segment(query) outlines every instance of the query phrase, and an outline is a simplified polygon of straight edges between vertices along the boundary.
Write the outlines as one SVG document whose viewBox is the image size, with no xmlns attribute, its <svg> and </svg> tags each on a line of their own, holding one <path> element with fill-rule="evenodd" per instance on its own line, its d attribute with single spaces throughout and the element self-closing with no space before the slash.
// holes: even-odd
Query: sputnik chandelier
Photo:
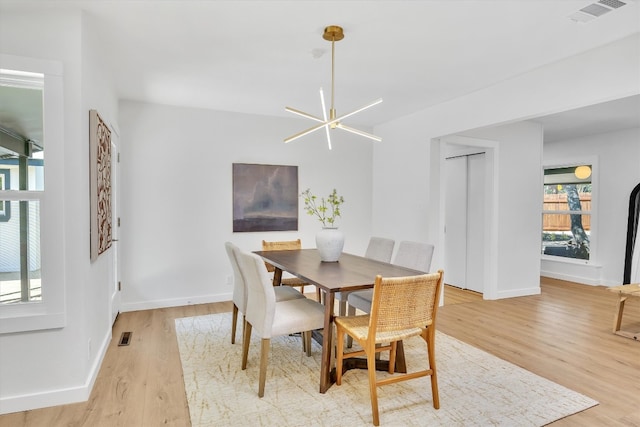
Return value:
<svg viewBox="0 0 640 427">
<path fill-rule="evenodd" d="M 323 128 L 325 129 L 329 149 L 332 149 L 330 134 L 330 130 L 338 128 L 376 141 L 381 141 L 381 138 L 374 135 L 345 125 L 341 122 L 347 118 L 367 109 L 382 102 L 381 98 L 351 112 L 337 117 L 334 103 L 335 51 L 335 42 L 342 40 L 344 37 L 343 28 L 339 26 L 327 26 L 324 31 L 323 38 L 331 42 L 332 50 L 331 83 L 331 105 L 327 115 L 323 90 L 320 87 L 320 98 L 323 115 L 322 119 L 313 115 L 287 106 L 285 110 L 317 122 L 319 124 L 286 138 L 283 142 L 287 143 L 309 134 Z"/>
</svg>

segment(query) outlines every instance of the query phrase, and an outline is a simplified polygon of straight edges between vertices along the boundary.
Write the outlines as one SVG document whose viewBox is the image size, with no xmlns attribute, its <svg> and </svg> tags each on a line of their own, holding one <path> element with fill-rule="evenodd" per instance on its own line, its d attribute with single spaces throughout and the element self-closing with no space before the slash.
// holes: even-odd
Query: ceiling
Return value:
<svg viewBox="0 0 640 427">
<path fill-rule="evenodd" d="M 297 117 L 283 110 L 286 105 L 321 117 L 318 89 L 330 90 L 331 66 L 331 44 L 321 37 L 326 25 L 341 25 L 346 36 L 335 47 L 335 106 L 339 116 L 379 98 L 385 102 L 344 121 L 356 125 L 373 126 L 481 89 L 562 59 L 640 32 L 640 4 L 635 0 L 624 0 L 627 4 L 587 23 L 575 23 L 568 16 L 596 1 L 561 0 L 322 1 L 220 1 L 42 0 L 0 1 L 0 12 L 37 10 L 52 13 L 73 9 L 83 11 L 87 28 L 91 28 L 104 49 L 98 53 L 109 63 L 104 75 L 112 78 L 120 98 L 145 102 L 273 116 Z M 582 130 L 595 125 L 595 118 L 611 117 L 617 127 L 640 126 L 640 105 L 636 97 L 621 104 L 614 102 L 539 119 L 552 133 L 567 138 L 572 130 Z M 301 119 L 301 130 L 310 123 Z M 597 129 L 604 129 L 608 124 L 600 123 Z"/>
</svg>

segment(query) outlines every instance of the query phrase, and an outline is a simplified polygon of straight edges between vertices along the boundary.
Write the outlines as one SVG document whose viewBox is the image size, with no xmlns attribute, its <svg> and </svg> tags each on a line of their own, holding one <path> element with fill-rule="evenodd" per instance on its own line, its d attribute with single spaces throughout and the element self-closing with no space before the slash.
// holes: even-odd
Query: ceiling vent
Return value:
<svg viewBox="0 0 640 427">
<path fill-rule="evenodd" d="M 621 7 L 627 4 L 626 2 L 619 0 L 601 0 L 599 1 L 588 5 L 568 16 L 573 22 L 585 23 Z"/>
</svg>

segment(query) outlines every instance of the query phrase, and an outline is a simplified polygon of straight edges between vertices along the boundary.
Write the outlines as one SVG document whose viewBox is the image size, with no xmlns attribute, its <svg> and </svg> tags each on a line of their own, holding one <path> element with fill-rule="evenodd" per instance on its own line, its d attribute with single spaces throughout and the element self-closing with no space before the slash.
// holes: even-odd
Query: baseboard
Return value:
<svg viewBox="0 0 640 427">
<path fill-rule="evenodd" d="M 111 328 L 108 328 L 108 332 L 103 340 L 99 350 L 92 364 L 86 380 L 84 384 L 79 386 L 59 389 L 8 397 L 0 398 L 0 415 L 61 405 L 83 402 L 88 400 L 96 380 L 111 339 Z"/>
<path fill-rule="evenodd" d="M 540 274 L 543 277 L 545 277 L 571 282 L 593 286 L 598 286 L 602 285 L 601 281 L 594 279 L 586 277 L 573 275 L 569 274 L 555 272 L 542 270 Z"/>
<path fill-rule="evenodd" d="M 541 287 L 532 287 L 530 288 L 524 288 L 502 291 L 497 291 L 497 299 L 501 299 L 517 297 L 526 296 L 537 295 L 541 293 Z"/>
<path fill-rule="evenodd" d="M 194 297 L 188 297 L 172 299 L 153 300 L 147 301 L 131 302 L 129 303 L 123 302 L 121 306 L 121 312 L 156 309 L 162 308 L 183 306 L 190 305 L 229 301 L 232 300 L 232 292 L 227 293 L 211 295 L 206 295 Z"/>
</svg>

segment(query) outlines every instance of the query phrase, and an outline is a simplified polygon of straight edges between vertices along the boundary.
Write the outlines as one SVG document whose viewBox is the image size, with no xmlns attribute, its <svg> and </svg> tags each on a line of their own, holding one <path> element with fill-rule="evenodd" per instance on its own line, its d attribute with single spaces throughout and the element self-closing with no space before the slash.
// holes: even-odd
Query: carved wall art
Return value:
<svg viewBox="0 0 640 427">
<path fill-rule="evenodd" d="M 112 245 L 112 199 L 111 176 L 111 131 L 101 118 L 96 110 L 90 110 L 90 141 L 90 209 L 91 221 L 90 256 L 92 261 L 96 260 L 98 256 L 107 250 Z"/>
</svg>

